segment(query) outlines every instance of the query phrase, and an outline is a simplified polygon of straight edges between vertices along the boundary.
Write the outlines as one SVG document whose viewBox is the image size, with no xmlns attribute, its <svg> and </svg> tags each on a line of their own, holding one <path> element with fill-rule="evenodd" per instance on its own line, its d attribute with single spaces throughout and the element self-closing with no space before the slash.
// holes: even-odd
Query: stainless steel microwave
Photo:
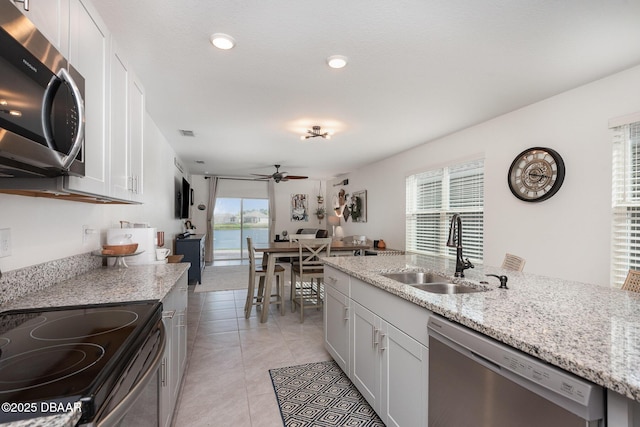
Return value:
<svg viewBox="0 0 640 427">
<path fill-rule="evenodd" d="M 65 175 L 84 176 L 84 79 L 19 10 L 8 1 L 2 0 L 0 7 L 0 178 L 17 177 L 49 177 Z"/>
</svg>

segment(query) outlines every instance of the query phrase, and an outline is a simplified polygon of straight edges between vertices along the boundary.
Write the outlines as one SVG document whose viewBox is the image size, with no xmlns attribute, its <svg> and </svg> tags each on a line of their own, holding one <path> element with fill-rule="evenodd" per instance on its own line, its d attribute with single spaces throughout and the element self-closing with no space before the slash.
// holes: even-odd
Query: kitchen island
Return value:
<svg viewBox="0 0 640 427">
<path fill-rule="evenodd" d="M 552 278 L 526 273 L 507 271 L 500 268 L 480 265 L 465 271 L 466 278 L 454 278 L 455 259 L 417 255 L 386 257 L 348 257 L 325 258 L 325 264 L 361 281 L 422 307 L 528 354 L 602 386 L 615 393 L 608 392 L 610 425 L 624 425 L 611 423 L 611 416 L 626 411 L 636 411 L 640 400 L 640 323 L 640 295 L 607 287 Z M 451 282 L 492 289 L 486 292 L 446 295 L 425 292 L 386 277 L 380 274 L 403 271 L 428 271 L 447 275 Z M 508 289 L 498 289 L 498 280 L 485 274 L 508 275 Z M 628 414 L 621 414 L 626 420 Z"/>
</svg>

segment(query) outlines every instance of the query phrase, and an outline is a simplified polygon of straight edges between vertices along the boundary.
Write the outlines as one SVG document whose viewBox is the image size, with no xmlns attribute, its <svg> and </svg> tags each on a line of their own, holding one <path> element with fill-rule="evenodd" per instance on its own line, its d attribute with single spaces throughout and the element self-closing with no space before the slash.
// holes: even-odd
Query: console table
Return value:
<svg viewBox="0 0 640 427">
<path fill-rule="evenodd" d="M 205 267 L 205 259 L 204 261 L 205 251 L 204 246 L 205 238 L 205 234 L 196 234 L 180 239 L 176 239 L 175 246 L 175 253 L 179 255 L 184 255 L 182 262 L 189 262 L 191 265 L 188 271 L 188 281 L 191 282 L 193 280 L 200 284 L 202 283 L 202 272 Z"/>
</svg>

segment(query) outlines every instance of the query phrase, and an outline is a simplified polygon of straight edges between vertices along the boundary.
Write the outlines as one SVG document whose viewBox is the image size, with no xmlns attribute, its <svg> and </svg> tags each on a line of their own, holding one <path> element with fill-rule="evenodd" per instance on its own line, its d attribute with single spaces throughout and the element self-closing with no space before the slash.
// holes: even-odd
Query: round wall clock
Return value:
<svg viewBox="0 0 640 427">
<path fill-rule="evenodd" d="M 508 184 L 510 189 L 514 196 L 521 200 L 529 202 L 539 202 L 550 198 L 559 190 L 563 182 L 565 174 L 565 166 L 562 157 L 555 151 L 549 148 L 539 147 L 534 147 L 526 150 L 519 154 L 513 161 L 508 172 Z"/>
</svg>

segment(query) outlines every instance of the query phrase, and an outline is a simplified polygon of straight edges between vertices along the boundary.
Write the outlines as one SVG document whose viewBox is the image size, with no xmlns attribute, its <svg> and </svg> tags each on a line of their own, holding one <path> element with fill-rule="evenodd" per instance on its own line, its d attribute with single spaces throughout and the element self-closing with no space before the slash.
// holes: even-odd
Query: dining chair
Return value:
<svg viewBox="0 0 640 427">
<path fill-rule="evenodd" d="M 526 260 L 525 259 L 512 254 L 506 253 L 503 261 L 502 268 L 507 270 L 518 271 L 520 272 L 523 271 Z"/>
<path fill-rule="evenodd" d="M 291 279 L 292 313 L 298 306 L 300 310 L 300 322 L 304 323 L 304 308 L 318 308 L 322 307 L 322 284 L 324 273 L 324 265 L 320 258 L 330 256 L 332 238 L 322 238 L 320 239 L 303 239 L 297 241 L 298 247 L 298 262 L 293 264 L 291 268 Z M 299 276 L 299 283 L 296 281 Z"/>
<path fill-rule="evenodd" d="M 624 290 L 632 291 L 636 292 L 640 292 L 640 271 L 636 270 L 629 269 L 628 273 L 624 283 L 621 289 Z"/>
<path fill-rule="evenodd" d="M 274 304 L 279 305 L 281 315 L 285 314 L 284 299 L 284 267 L 279 265 L 275 265 L 274 273 L 276 280 L 275 292 L 270 295 L 265 295 L 265 283 L 267 272 L 265 266 L 256 263 L 256 252 L 251 238 L 247 236 L 247 244 L 250 264 L 249 267 L 249 277 L 247 295 L 244 308 L 245 318 L 250 317 L 253 306 L 259 307 L 263 310 L 268 310 L 270 304 Z M 259 284 L 256 292 L 256 278 L 259 278 Z"/>
</svg>

